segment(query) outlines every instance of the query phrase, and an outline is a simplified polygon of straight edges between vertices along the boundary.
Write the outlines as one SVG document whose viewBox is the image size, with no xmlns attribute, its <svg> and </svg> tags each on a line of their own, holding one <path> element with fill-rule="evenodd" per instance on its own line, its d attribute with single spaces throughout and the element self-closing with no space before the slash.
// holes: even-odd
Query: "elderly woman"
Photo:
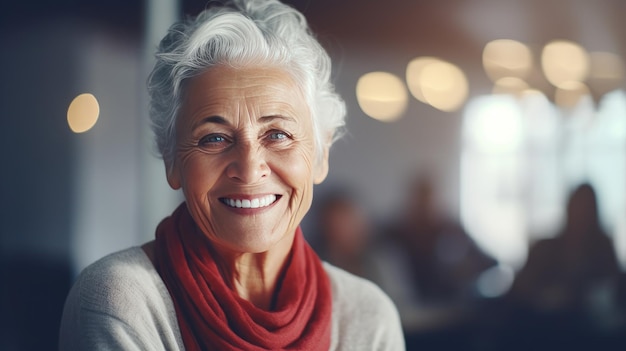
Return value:
<svg viewBox="0 0 626 351">
<path fill-rule="evenodd" d="M 168 182 L 173 189 L 182 189 L 186 201 L 157 226 L 155 241 L 102 258 L 82 273 L 67 298 L 59 342 L 63 350 L 135 349 L 146 350 L 403 350 L 404 343 L 397 312 L 390 300 L 374 285 L 326 263 L 322 263 L 303 238 L 299 224 L 311 205 L 314 184 L 322 182 L 328 173 L 328 151 L 344 122 L 345 108 L 330 82 L 330 58 L 311 34 L 301 13 L 274 0 L 238 1 L 205 10 L 195 20 L 173 26 L 160 45 L 155 68 L 150 76 L 151 113 L 157 144 L 164 160 Z"/>
</svg>

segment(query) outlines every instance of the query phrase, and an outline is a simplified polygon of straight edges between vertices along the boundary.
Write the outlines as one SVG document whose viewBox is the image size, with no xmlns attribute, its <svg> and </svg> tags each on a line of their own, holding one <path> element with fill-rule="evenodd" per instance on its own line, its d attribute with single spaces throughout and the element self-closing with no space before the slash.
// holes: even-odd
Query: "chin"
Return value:
<svg viewBox="0 0 626 351">
<path fill-rule="evenodd" d="M 239 240 L 232 240 L 222 241 L 223 245 L 227 247 L 231 250 L 236 252 L 245 253 L 263 253 L 269 251 L 274 248 L 278 246 L 281 241 L 287 237 L 283 236 L 276 236 L 270 235 L 263 237 L 250 237 L 245 235 Z"/>
</svg>

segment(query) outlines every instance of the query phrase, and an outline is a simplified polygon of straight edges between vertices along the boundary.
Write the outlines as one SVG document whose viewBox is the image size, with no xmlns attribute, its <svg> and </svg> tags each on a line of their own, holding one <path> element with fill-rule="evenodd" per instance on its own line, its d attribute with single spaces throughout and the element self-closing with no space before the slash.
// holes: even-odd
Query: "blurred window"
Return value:
<svg viewBox="0 0 626 351">
<path fill-rule="evenodd" d="M 501 262 L 519 268 L 525 263 L 529 241 L 555 235 L 563 223 L 565 201 L 570 191 L 581 182 L 588 181 L 594 186 L 598 196 L 600 216 L 606 231 L 614 235 L 617 247 L 626 247 L 626 233 L 620 229 L 620 222 L 626 215 L 626 94 L 622 91 L 615 91 L 604 96 L 596 108 L 590 98 L 582 98 L 576 106 L 566 110 L 559 109 L 539 92 L 528 93 L 519 98 L 508 95 L 493 95 L 477 97 L 468 103 L 464 112 L 461 160 L 461 218 L 468 231 L 482 248 Z M 626 253 L 619 258 L 626 264 Z"/>
</svg>

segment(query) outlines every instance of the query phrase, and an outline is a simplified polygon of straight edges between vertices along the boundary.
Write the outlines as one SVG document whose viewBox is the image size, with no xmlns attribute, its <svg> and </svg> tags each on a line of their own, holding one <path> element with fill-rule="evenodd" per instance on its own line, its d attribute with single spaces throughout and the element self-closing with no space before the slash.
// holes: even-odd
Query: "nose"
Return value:
<svg viewBox="0 0 626 351">
<path fill-rule="evenodd" d="M 266 156 L 261 147 L 249 142 L 238 144 L 233 153 L 233 158 L 226 171 L 229 178 L 245 184 L 252 184 L 261 180 L 269 176 L 271 172 L 265 158 Z"/>
</svg>

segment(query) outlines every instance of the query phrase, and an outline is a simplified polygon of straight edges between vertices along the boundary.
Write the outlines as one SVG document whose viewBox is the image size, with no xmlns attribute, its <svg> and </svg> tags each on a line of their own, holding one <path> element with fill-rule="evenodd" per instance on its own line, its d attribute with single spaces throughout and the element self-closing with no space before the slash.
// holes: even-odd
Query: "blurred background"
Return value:
<svg viewBox="0 0 626 351">
<path fill-rule="evenodd" d="M 425 0 L 286 0 L 303 12 L 333 59 L 335 85 L 348 104 L 347 135 L 332 147 L 329 178 L 316 189 L 314 206 L 303 224 L 307 237 L 324 259 L 377 282 L 398 304 L 409 348 L 497 350 L 504 349 L 614 349 L 626 339 L 626 286 L 623 271 L 626 266 L 626 26 L 626 2 L 618 0 L 464 0 L 429 1 Z M 0 234 L 0 350 L 55 350 L 62 304 L 72 282 L 81 269 L 106 254 L 153 239 L 156 224 L 173 210 L 183 197 L 168 188 L 162 163 L 155 155 L 147 115 L 146 81 L 158 41 L 174 20 L 200 12 L 208 3 L 196 0 L 100 1 L 57 0 L 8 3 L 0 6 L 0 116 L 5 134 L 1 139 L 4 163 L 0 184 L 2 204 Z"/>
</svg>

